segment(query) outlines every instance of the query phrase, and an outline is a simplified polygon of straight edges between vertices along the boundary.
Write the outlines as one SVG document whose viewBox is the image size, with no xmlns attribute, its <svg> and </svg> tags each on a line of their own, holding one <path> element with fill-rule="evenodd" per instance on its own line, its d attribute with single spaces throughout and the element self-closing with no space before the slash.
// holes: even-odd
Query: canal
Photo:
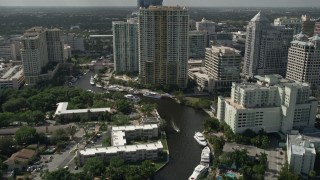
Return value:
<svg viewBox="0 0 320 180">
<path fill-rule="evenodd" d="M 163 99 L 159 100 L 157 99 L 143 98 L 143 101 L 150 102 L 158 104 L 157 108 L 159 113 L 162 118 L 166 119 L 168 126 L 166 130 L 168 143 L 170 154 L 170 160 L 168 164 L 155 175 L 154 180 L 186 180 L 192 173 L 194 168 L 199 164 L 200 160 L 201 152 L 202 148 L 197 144 L 193 137 L 194 133 L 197 131 L 203 131 L 203 120 L 209 116 L 206 113 L 195 109 L 177 104 L 174 100 L 168 99 Z M 74 84 L 77 87 L 87 90 L 89 89 L 96 92 L 102 92 L 105 90 L 90 85 L 90 76 L 95 74 L 90 72 L 85 75 Z"/>
</svg>

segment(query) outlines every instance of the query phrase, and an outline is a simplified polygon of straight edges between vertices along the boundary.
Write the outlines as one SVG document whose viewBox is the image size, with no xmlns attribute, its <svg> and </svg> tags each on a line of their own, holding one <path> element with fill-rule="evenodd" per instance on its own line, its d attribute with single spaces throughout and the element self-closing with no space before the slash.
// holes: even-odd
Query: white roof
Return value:
<svg viewBox="0 0 320 180">
<path fill-rule="evenodd" d="M 85 113 L 89 111 L 94 113 L 97 112 L 106 112 L 106 111 L 110 112 L 111 110 L 111 108 L 95 108 L 85 109 L 81 109 L 67 110 L 68 102 L 61 102 L 57 104 L 58 106 L 55 113 L 55 117 L 57 115 L 70 114 Z"/>
<path fill-rule="evenodd" d="M 133 131 L 139 129 L 147 130 L 150 129 L 157 129 L 158 127 L 158 125 L 156 124 L 148 124 L 144 125 L 140 125 L 134 126 L 135 125 L 125 126 L 118 126 L 112 127 L 112 131 Z"/>
<path fill-rule="evenodd" d="M 121 146 L 126 145 L 127 141 L 126 143 L 125 134 L 125 132 L 121 131 L 112 131 L 111 135 L 112 141 L 112 146 Z"/>
<path fill-rule="evenodd" d="M 86 156 L 88 156 L 98 154 L 116 154 L 119 152 L 132 152 L 142 150 L 150 151 L 161 150 L 163 149 L 163 146 L 160 140 L 155 143 L 144 144 L 134 145 L 117 146 L 105 147 L 97 148 L 93 148 L 82 150 L 79 151 L 80 154 Z"/>
</svg>

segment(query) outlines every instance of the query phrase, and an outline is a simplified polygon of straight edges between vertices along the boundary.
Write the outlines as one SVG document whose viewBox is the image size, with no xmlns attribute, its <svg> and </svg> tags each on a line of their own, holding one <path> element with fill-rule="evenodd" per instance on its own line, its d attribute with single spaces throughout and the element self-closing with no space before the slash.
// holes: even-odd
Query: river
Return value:
<svg viewBox="0 0 320 180">
<path fill-rule="evenodd" d="M 168 164 L 155 175 L 154 180 L 186 180 L 192 174 L 193 170 L 199 163 L 202 149 L 193 138 L 195 131 L 203 131 L 203 120 L 209 116 L 205 112 L 188 107 L 177 104 L 174 100 L 168 99 L 163 99 L 159 100 L 157 99 L 143 98 L 143 101 L 156 103 L 158 104 L 157 108 L 160 115 L 163 118 L 168 122 L 168 126 L 166 130 L 168 143 L 170 154 L 170 160 Z M 90 77 L 94 73 L 90 72 L 85 75 L 74 84 L 77 87 L 82 88 L 87 90 L 89 89 L 96 92 L 102 92 L 105 90 L 90 85 L 89 81 Z"/>
</svg>

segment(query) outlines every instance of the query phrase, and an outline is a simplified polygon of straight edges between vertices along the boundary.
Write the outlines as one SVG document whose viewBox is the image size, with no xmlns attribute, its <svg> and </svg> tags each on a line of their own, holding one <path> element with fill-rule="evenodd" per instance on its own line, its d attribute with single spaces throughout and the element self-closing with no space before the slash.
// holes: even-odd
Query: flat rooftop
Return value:
<svg viewBox="0 0 320 180">
<path fill-rule="evenodd" d="M 152 143 L 135 145 L 116 146 L 106 147 L 97 148 L 93 148 L 82 150 L 79 151 L 81 155 L 88 156 L 94 155 L 97 154 L 116 154 L 119 152 L 126 152 L 145 151 L 155 151 L 162 150 L 163 148 L 161 141 L 157 141 L 156 143 Z"/>
<path fill-rule="evenodd" d="M 57 104 L 58 106 L 54 115 L 56 116 L 57 115 L 70 114 L 74 114 L 85 113 L 89 111 L 93 113 L 98 112 L 111 112 L 111 108 L 97 108 L 81 109 L 67 110 L 68 104 L 68 102 L 62 102 Z"/>
<path fill-rule="evenodd" d="M 23 69 L 21 65 L 18 65 L 13 67 L 7 68 L 7 69 L 2 72 L 4 73 L 0 73 L 0 82 L 3 81 L 8 81 L 14 79 L 21 78 L 19 77 L 23 76 Z"/>
<path fill-rule="evenodd" d="M 158 127 L 158 125 L 156 124 L 148 124 L 144 125 L 139 125 L 133 126 L 135 125 L 125 126 L 120 126 L 112 127 L 112 131 L 133 131 L 139 129 L 148 130 L 153 129 L 157 129 Z"/>
</svg>

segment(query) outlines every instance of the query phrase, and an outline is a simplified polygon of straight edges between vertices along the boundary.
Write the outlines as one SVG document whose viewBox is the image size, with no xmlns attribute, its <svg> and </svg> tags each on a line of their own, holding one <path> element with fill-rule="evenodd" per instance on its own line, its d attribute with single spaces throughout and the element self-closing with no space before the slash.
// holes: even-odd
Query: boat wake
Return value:
<svg viewBox="0 0 320 180">
<path fill-rule="evenodd" d="M 171 124 L 173 128 L 176 132 L 180 132 L 180 130 L 177 126 L 173 120 L 171 120 Z"/>
</svg>

